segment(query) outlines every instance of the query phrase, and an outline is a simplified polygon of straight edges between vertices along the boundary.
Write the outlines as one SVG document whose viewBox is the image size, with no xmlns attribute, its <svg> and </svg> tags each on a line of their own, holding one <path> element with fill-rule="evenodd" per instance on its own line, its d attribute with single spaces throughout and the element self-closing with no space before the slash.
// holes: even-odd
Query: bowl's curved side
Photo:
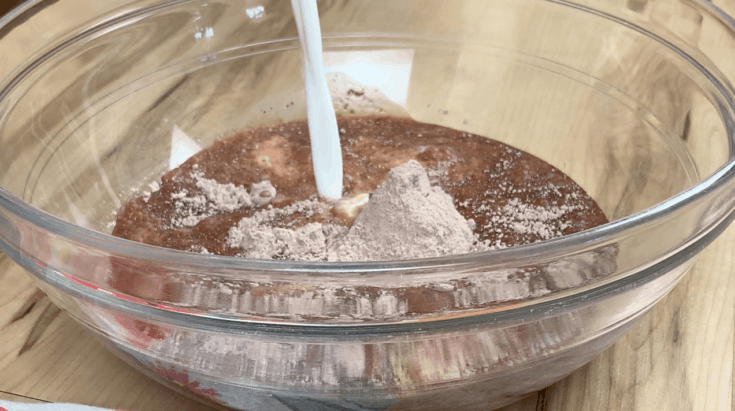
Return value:
<svg viewBox="0 0 735 411">
<path fill-rule="evenodd" d="M 337 328 L 328 336 L 306 331 L 292 333 L 238 330 L 178 325 L 143 315 L 109 308 L 59 292 L 56 284 L 39 283 L 53 301 L 89 329 L 116 354 L 148 375 L 193 394 L 238 409 L 300 409 L 298 404 L 318 404 L 360 409 L 388 409 L 392 406 L 410 409 L 445 409 L 448 403 L 467 410 L 501 406 L 552 383 L 582 366 L 608 347 L 675 285 L 694 263 L 691 258 L 661 268 L 654 280 L 639 284 L 623 293 L 555 314 L 541 312 L 534 318 L 457 328 L 421 330 L 420 323 L 412 333 L 342 335 Z"/>
</svg>

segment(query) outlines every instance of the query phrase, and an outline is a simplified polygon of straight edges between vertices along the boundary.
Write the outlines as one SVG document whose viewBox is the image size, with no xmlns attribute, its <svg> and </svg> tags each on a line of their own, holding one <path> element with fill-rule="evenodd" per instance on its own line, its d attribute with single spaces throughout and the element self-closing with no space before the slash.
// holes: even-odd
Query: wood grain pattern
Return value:
<svg viewBox="0 0 735 411">
<path fill-rule="evenodd" d="M 702 253 L 694 268 L 681 283 L 616 344 L 590 363 L 561 381 L 512 405 L 504 407 L 503 411 L 601 410 L 666 411 L 735 410 L 735 368 L 735 262 L 732 257 L 735 246 L 735 227 L 732 227 Z M 213 409 L 155 384 L 107 351 L 65 313 L 61 312 L 37 289 L 28 275 L 5 255 L 0 253 L 0 399 L 23 402 L 74 402 L 105 407 L 131 409 L 141 411 L 166 409 L 187 410 L 209 410 Z M 50 9 L 40 22 L 51 21 L 55 18 L 84 19 L 77 10 L 60 15 L 64 9 L 61 1 Z M 4 56 L 0 61 L 0 75 L 19 62 L 19 56 Z M 22 44 L 30 38 L 29 32 L 15 32 L 4 40 Z M 440 99 L 460 101 L 465 97 L 461 90 L 452 95 L 448 90 Z M 735 0 L 714 2 L 735 13 Z M 94 2 L 96 8 L 87 10 L 90 14 L 105 11 L 104 2 Z M 446 68 L 451 71 L 474 69 L 471 63 L 464 62 L 462 66 Z M 40 30 L 36 31 L 49 38 L 55 35 L 53 29 Z M 152 101 L 151 109 L 169 103 L 163 100 Z M 715 42 L 717 35 L 705 31 L 704 36 Z M 173 83 L 175 93 L 186 88 L 179 83 Z M 425 104 L 422 100 L 414 102 L 416 106 Z M 478 29 L 473 24 L 464 30 Z M 468 94 L 476 93 L 475 89 L 464 91 Z"/>
</svg>

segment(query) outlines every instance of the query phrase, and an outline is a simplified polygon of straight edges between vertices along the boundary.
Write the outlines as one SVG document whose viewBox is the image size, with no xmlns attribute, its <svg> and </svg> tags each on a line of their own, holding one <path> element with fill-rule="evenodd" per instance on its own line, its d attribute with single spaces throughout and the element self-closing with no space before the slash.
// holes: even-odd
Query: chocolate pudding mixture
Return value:
<svg viewBox="0 0 735 411">
<path fill-rule="evenodd" d="M 491 139 L 443 127 L 392 116 L 343 117 L 338 121 L 344 161 L 344 196 L 349 197 L 372 192 L 385 181 L 390 170 L 414 159 L 425 169 L 431 183 L 450 195 L 458 212 L 467 220 L 471 220 L 478 249 L 498 249 L 545 240 L 585 230 L 607 222 L 606 217 L 594 201 L 573 181 L 559 170 L 532 155 Z M 307 122 L 302 121 L 246 130 L 212 145 L 162 177 L 160 189 L 147 196 L 132 197 L 118 214 L 112 235 L 149 244 L 183 250 L 231 256 L 242 255 L 242 249 L 228 245 L 228 231 L 244 218 L 270 213 L 269 225 L 296 230 L 313 222 L 336 227 L 350 227 L 355 218 L 335 211 L 317 200 L 310 151 Z M 223 193 L 228 194 L 225 200 L 211 201 Z M 274 254 L 271 258 L 289 258 Z"/>
</svg>

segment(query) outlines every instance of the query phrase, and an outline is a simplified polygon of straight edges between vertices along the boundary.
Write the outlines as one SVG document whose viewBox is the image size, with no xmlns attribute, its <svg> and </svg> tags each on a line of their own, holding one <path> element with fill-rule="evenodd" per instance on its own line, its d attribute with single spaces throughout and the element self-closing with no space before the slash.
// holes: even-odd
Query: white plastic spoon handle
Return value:
<svg viewBox="0 0 735 411">
<path fill-rule="evenodd" d="M 327 85 L 323 63 L 321 33 L 316 0 L 291 0 L 301 44 L 307 106 L 307 114 L 313 166 L 317 189 L 320 196 L 335 200 L 341 198 L 343 186 L 343 172 L 342 157 L 337 123 L 331 98 Z"/>
</svg>

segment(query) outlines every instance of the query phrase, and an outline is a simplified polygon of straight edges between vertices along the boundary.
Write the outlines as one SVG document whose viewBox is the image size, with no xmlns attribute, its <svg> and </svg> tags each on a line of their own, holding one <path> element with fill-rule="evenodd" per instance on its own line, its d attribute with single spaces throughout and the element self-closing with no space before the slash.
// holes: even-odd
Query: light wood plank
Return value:
<svg viewBox="0 0 735 411">
<path fill-rule="evenodd" d="M 0 400 L 10 401 L 15 402 L 21 403 L 38 404 L 43 404 L 47 402 L 36 399 L 8 393 L 0 391 Z"/>
</svg>

